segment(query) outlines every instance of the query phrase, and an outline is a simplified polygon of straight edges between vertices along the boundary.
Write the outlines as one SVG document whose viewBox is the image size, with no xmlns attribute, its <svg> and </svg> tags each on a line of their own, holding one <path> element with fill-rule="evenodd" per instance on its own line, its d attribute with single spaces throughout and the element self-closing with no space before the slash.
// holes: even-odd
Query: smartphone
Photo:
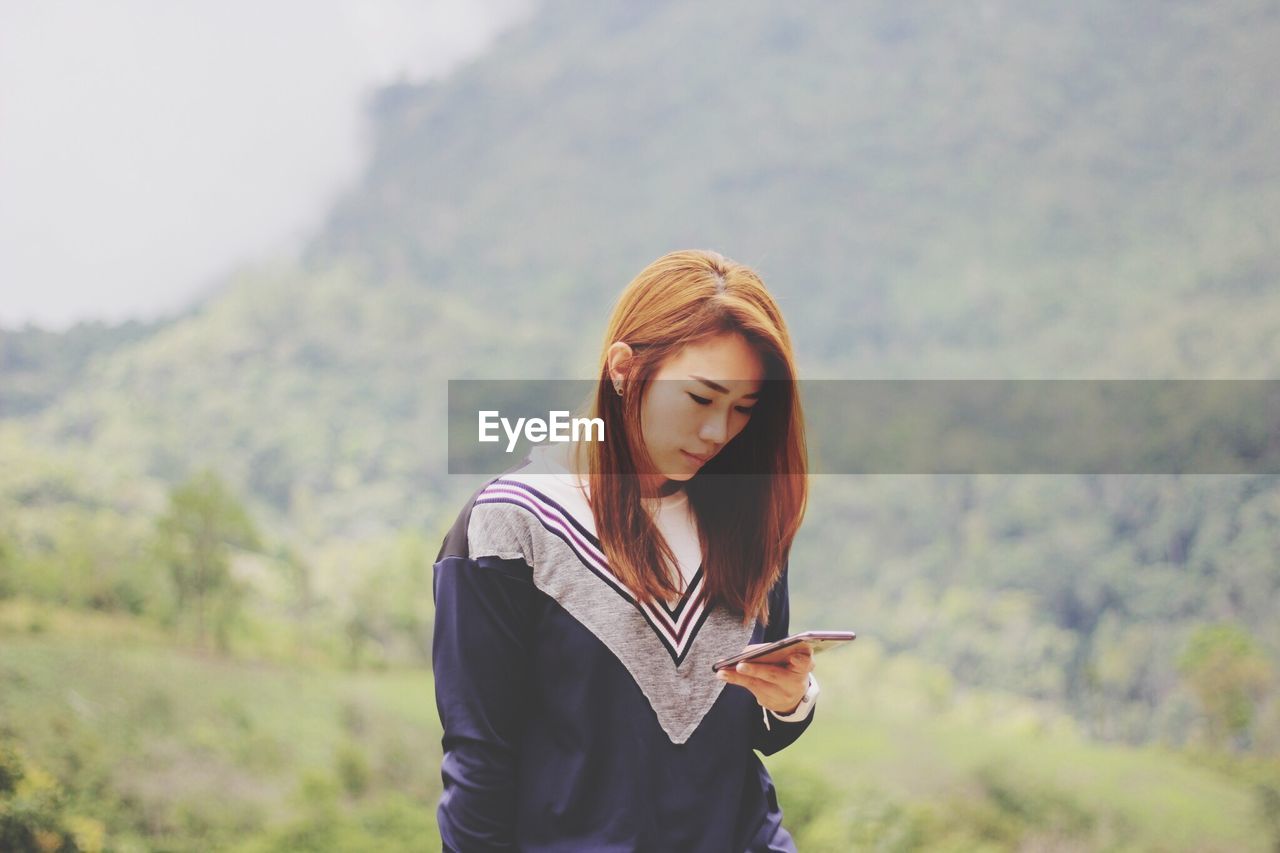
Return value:
<svg viewBox="0 0 1280 853">
<path fill-rule="evenodd" d="M 759 663 L 779 664 L 787 660 L 797 644 L 807 643 L 811 646 L 814 654 L 852 641 L 856 638 L 856 633 L 844 631 L 807 631 L 790 636 L 761 647 L 719 660 L 712 664 L 712 670 L 716 672 L 744 661 Z"/>
</svg>

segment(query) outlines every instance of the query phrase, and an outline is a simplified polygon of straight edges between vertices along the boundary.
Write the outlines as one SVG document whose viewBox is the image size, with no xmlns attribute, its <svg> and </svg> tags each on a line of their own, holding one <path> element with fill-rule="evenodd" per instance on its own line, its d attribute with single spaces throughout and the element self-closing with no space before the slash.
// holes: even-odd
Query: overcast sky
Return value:
<svg viewBox="0 0 1280 853">
<path fill-rule="evenodd" d="M 290 252 L 320 222 L 332 197 L 359 174 L 367 147 L 361 100 L 374 86 L 404 77 L 417 80 L 440 75 L 489 48 L 495 36 L 529 12 L 532 0 L 116 0 L 112 1 L 0 0 L 0 325 L 11 327 L 27 322 L 58 329 L 80 320 L 150 317 L 173 310 L 243 261 Z"/>
</svg>

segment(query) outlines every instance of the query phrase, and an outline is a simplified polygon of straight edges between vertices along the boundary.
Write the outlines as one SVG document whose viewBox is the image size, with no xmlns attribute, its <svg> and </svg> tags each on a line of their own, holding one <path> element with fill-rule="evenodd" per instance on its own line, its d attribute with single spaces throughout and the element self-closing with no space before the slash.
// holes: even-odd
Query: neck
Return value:
<svg viewBox="0 0 1280 853">
<path fill-rule="evenodd" d="M 675 494 L 683 489 L 684 484 L 679 481 L 668 479 L 659 475 L 642 480 L 641 493 L 644 498 L 660 498 Z"/>
</svg>

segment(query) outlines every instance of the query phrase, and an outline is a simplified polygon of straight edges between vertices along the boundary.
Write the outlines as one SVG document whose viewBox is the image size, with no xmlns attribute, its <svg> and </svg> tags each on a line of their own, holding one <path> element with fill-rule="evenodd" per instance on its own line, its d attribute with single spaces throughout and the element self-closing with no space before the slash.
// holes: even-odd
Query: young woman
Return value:
<svg viewBox="0 0 1280 853">
<path fill-rule="evenodd" d="M 792 743 L 812 721 L 817 690 L 810 649 L 802 645 L 787 665 L 749 664 L 716 674 L 712 662 L 788 634 L 787 558 L 807 501 L 806 452 L 790 342 L 780 311 L 755 273 L 712 252 L 682 251 L 663 256 L 640 273 L 622 293 L 609 324 L 591 416 L 604 420 L 605 441 L 538 446 L 521 465 L 485 484 L 462 509 L 435 562 L 434 677 L 443 734 L 443 794 L 437 810 L 444 850 L 642 851 L 794 851 L 769 774 L 752 750 L 769 755 Z"/>
</svg>

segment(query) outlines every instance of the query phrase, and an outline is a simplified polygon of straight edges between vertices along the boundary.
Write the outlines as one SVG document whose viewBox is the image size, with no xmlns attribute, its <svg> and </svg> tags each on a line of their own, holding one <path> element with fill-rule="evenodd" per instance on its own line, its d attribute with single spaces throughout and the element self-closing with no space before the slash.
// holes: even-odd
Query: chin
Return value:
<svg viewBox="0 0 1280 853">
<path fill-rule="evenodd" d="M 696 470 L 690 471 L 686 466 L 679 469 L 667 472 L 662 475 L 668 479 L 679 482 L 685 482 L 693 478 L 699 472 Z"/>
</svg>

